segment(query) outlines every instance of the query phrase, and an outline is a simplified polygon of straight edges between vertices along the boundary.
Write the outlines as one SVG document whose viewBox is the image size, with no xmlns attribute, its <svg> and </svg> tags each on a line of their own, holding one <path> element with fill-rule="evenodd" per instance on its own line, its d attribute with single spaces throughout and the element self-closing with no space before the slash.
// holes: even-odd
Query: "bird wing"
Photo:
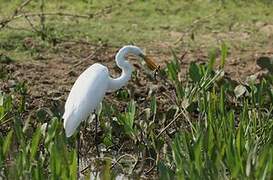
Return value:
<svg viewBox="0 0 273 180">
<path fill-rule="evenodd" d="M 65 112 L 63 116 L 64 122 L 64 126 L 66 133 L 67 137 L 71 136 L 82 121 L 87 119 L 90 114 L 95 110 L 101 101 L 102 101 L 108 86 L 109 77 L 108 68 L 100 64 L 96 63 L 91 66 L 82 73 L 78 78 L 74 84 L 70 92 L 65 105 Z"/>
</svg>

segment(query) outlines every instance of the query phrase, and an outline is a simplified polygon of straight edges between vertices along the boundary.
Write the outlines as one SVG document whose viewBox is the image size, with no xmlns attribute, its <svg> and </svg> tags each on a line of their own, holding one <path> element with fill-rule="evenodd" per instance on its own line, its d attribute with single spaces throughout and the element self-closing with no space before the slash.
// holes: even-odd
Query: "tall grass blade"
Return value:
<svg viewBox="0 0 273 180">
<path fill-rule="evenodd" d="M 30 155 L 31 159 L 34 159 L 36 155 L 39 145 L 39 143 L 41 136 L 41 128 L 40 126 L 38 127 L 37 128 L 33 136 L 31 144 Z"/>
<path fill-rule="evenodd" d="M 13 134 L 13 130 L 10 130 L 5 139 L 4 138 L 3 147 L 3 156 L 6 157 L 8 153 L 8 152 L 10 149 L 11 143 L 12 145 Z"/>
</svg>

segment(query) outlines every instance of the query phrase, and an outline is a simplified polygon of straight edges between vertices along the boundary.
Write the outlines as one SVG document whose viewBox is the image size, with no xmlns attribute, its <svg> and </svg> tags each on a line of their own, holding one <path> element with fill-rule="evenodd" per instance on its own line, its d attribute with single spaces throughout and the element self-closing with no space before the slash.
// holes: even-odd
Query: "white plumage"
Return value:
<svg viewBox="0 0 273 180">
<path fill-rule="evenodd" d="M 108 80 L 108 69 L 104 66 L 100 64 L 96 63 L 91 66 L 82 73 L 76 81 L 71 90 L 66 102 L 65 107 L 65 112 L 63 116 L 64 122 L 64 126 L 67 138 L 71 136 L 82 121 L 87 119 L 90 114 L 96 109 L 103 98 L 107 89 L 108 84 L 106 83 Z"/>
<path fill-rule="evenodd" d="M 113 91 L 118 89 L 125 85 L 129 80 L 131 78 L 132 68 L 131 64 L 125 59 L 125 55 L 129 53 L 142 57 L 147 62 L 148 66 L 154 70 L 155 64 L 148 58 L 144 54 L 141 49 L 135 46 L 125 46 L 120 49 L 116 56 L 116 60 L 117 66 L 121 68 L 122 72 L 121 76 L 115 79 L 111 78 L 108 71 L 107 67 L 97 63 L 93 64 L 80 75 L 74 84 L 70 92 L 65 105 L 65 111 L 63 116 L 64 122 L 64 127 L 67 137 L 72 136 L 75 131 L 82 121 L 86 120 L 90 114 L 94 112 L 99 105 L 105 95 L 106 91 Z"/>
</svg>

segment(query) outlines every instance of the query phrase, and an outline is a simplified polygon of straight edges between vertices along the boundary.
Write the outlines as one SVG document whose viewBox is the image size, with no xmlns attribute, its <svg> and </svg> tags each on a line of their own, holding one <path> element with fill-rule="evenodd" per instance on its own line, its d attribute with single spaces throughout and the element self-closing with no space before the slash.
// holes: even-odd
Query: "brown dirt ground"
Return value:
<svg viewBox="0 0 273 180">
<path fill-rule="evenodd" d="M 79 74 L 85 70 L 89 66 L 96 62 L 101 63 L 107 66 L 112 76 L 116 77 L 120 74 L 120 70 L 115 64 L 114 58 L 118 48 L 111 47 L 106 45 L 93 45 L 83 41 L 77 42 L 63 42 L 55 46 L 53 52 L 49 50 L 45 50 L 41 52 L 36 60 L 22 61 L 18 61 L 7 64 L 0 63 L 1 69 L 5 69 L 8 73 L 10 77 L 1 84 L 1 89 L 7 90 L 17 82 L 26 82 L 28 88 L 29 100 L 29 109 L 35 108 L 34 109 L 44 106 L 54 100 L 59 100 L 63 104 L 69 91 Z M 256 65 L 256 60 L 262 56 L 273 57 L 273 49 L 267 48 L 263 52 L 256 50 L 247 51 L 229 50 L 229 54 L 226 61 L 225 70 L 226 75 L 232 79 L 239 81 L 243 81 L 248 76 L 257 73 L 261 73 L 262 71 L 260 67 Z M 193 51 L 191 50 L 185 50 L 182 48 L 177 48 L 176 51 L 181 63 L 181 78 L 184 79 L 187 73 L 190 62 L 206 63 L 209 60 L 208 53 L 201 49 Z M 158 82 L 150 82 L 143 72 L 140 64 L 137 59 L 132 57 L 130 59 L 138 73 L 138 79 L 133 79 L 129 82 L 129 86 L 144 92 L 138 92 L 139 96 L 146 97 L 141 93 L 146 93 L 149 91 L 146 86 L 147 83 L 150 84 L 158 85 Z M 164 67 L 166 62 L 171 61 L 171 51 L 167 51 L 168 45 L 162 44 L 158 44 L 155 46 L 150 46 L 146 52 L 154 58 L 161 67 Z M 35 47 L 35 42 L 32 42 L 32 39 L 27 38 L 23 43 L 30 49 Z M 219 50 L 218 56 L 216 64 L 219 64 L 220 54 Z"/>
<path fill-rule="evenodd" d="M 59 44 L 54 48 L 58 51 L 56 53 L 48 52 L 46 51 L 39 55 L 41 59 L 19 62 L 15 62 L 7 64 L 0 64 L 9 74 L 9 78 L 2 83 L 1 84 L 1 89 L 6 90 L 17 82 L 26 82 L 28 88 L 29 100 L 29 109 L 42 107 L 54 100 L 60 100 L 60 105 L 62 108 L 70 89 L 78 76 L 82 72 L 89 66 L 96 62 L 102 63 L 108 67 L 113 77 L 119 76 L 120 71 L 115 64 L 114 58 L 118 48 L 110 47 L 106 45 L 94 45 L 84 42 L 64 42 Z M 229 52 L 225 67 L 225 74 L 232 79 L 242 81 L 248 76 L 257 73 L 261 73 L 262 69 L 256 65 L 256 59 L 262 56 L 273 56 L 273 50 L 268 49 L 263 52 L 252 51 L 240 52 L 242 51 Z M 180 58 L 182 70 L 181 73 L 182 79 L 185 79 L 190 62 L 194 61 L 202 64 L 208 60 L 208 54 L 200 49 L 197 51 L 193 51 L 177 50 Z M 137 79 L 138 82 L 129 82 L 129 87 L 135 87 L 137 90 L 144 91 L 143 93 L 147 93 L 150 89 L 145 88 L 146 83 L 155 85 L 159 82 L 150 82 L 142 71 L 140 63 L 134 58 L 130 58 L 139 76 Z M 159 50 L 165 46 L 160 47 L 145 51 L 149 54 L 164 68 L 165 63 L 171 60 L 171 52 L 163 52 Z M 141 97 L 145 98 L 145 94 L 143 95 L 139 92 Z M 220 57 L 220 53 L 218 53 L 218 60 Z"/>
</svg>

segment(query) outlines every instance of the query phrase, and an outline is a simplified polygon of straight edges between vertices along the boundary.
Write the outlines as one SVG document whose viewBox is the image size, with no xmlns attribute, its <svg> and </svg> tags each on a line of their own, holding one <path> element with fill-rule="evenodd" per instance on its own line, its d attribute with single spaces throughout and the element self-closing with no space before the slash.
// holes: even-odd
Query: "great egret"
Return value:
<svg viewBox="0 0 273 180">
<path fill-rule="evenodd" d="M 148 67 L 152 70 L 157 70 L 159 66 L 156 65 L 152 59 L 146 56 L 140 48 L 135 46 L 129 45 L 121 48 L 116 55 L 115 60 L 118 67 L 122 69 L 122 73 L 120 77 L 114 79 L 109 76 L 108 68 L 98 63 L 93 64 L 80 75 L 74 84 L 70 92 L 65 105 L 65 111 L 63 116 L 64 122 L 64 127 L 67 138 L 68 137 L 72 136 L 75 131 L 82 121 L 86 120 L 90 114 L 97 110 L 107 91 L 114 91 L 119 89 L 123 86 L 130 80 L 132 71 L 132 65 L 126 60 L 125 56 L 128 54 L 132 54 L 140 57 L 144 59 Z"/>
</svg>

